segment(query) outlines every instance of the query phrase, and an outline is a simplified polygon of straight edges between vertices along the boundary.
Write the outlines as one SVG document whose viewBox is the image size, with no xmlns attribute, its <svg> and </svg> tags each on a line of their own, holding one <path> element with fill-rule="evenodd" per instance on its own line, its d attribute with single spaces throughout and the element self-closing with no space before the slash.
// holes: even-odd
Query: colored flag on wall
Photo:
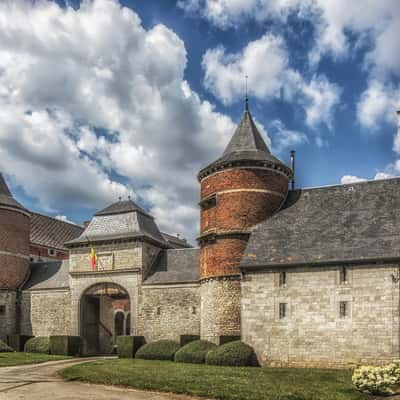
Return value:
<svg viewBox="0 0 400 400">
<path fill-rule="evenodd" d="M 97 256 L 95 250 L 93 246 L 91 246 L 91 262 L 92 270 L 93 272 L 96 268 L 97 260 Z"/>
</svg>

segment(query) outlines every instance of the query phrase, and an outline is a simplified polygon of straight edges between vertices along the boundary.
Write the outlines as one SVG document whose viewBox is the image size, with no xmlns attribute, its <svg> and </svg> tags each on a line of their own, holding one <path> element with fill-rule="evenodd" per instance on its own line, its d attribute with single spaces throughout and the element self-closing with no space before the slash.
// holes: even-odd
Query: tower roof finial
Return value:
<svg viewBox="0 0 400 400">
<path fill-rule="evenodd" d="M 249 107 L 248 109 L 248 86 L 247 88 L 248 75 L 245 75 L 245 111 L 248 111 Z"/>
</svg>

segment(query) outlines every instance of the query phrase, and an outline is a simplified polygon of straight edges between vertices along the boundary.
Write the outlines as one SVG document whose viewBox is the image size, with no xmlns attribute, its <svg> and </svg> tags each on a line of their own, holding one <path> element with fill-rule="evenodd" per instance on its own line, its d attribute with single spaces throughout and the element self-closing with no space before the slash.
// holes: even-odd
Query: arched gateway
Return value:
<svg viewBox="0 0 400 400">
<path fill-rule="evenodd" d="M 83 294 L 80 301 L 80 334 L 84 340 L 86 354 L 109 354 L 113 352 L 116 336 L 123 334 L 123 329 L 119 328 L 121 316 L 122 310 L 130 316 L 130 299 L 127 291 L 121 286 L 114 283 L 105 282 L 96 284 L 88 288 Z"/>
</svg>

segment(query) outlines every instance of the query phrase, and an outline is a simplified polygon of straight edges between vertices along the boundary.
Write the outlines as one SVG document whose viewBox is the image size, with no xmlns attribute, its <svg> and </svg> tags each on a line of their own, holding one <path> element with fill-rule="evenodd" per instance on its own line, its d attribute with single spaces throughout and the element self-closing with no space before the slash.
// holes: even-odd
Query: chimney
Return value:
<svg viewBox="0 0 400 400">
<path fill-rule="evenodd" d="M 291 169 L 293 173 L 292 179 L 291 182 L 291 189 L 294 190 L 295 188 L 295 151 L 293 150 L 291 150 L 290 155 L 291 165 Z"/>
</svg>

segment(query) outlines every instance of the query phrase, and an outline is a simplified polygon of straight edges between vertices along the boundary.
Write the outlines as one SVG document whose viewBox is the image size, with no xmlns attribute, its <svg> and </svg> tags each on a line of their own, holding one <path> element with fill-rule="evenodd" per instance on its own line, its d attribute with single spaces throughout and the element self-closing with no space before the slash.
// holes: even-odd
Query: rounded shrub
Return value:
<svg viewBox="0 0 400 400">
<path fill-rule="evenodd" d="M 205 363 L 210 365 L 233 366 L 257 366 L 257 359 L 254 351 L 252 347 L 240 341 L 232 341 L 209 351 L 206 355 Z"/>
<path fill-rule="evenodd" d="M 0 341 L 0 353 L 3 352 L 14 352 L 14 349 L 9 346 L 4 342 L 1 339 Z"/>
<path fill-rule="evenodd" d="M 150 343 L 146 344 L 139 348 L 139 349 L 136 353 L 135 358 L 153 360 L 173 360 L 176 352 L 181 346 L 176 342 L 171 340 L 160 340 Z"/>
<path fill-rule="evenodd" d="M 48 337 L 43 337 L 40 336 L 29 339 L 25 344 L 24 351 L 27 352 L 33 353 L 37 353 L 50 354 L 50 338 Z"/>
<path fill-rule="evenodd" d="M 207 352 L 216 347 L 216 345 L 210 342 L 203 340 L 196 340 L 187 344 L 181 348 L 175 353 L 174 360 L 175 362 L 192 363 L 200 364 L 205 363 L 205 359 Z"/>
</svg>

